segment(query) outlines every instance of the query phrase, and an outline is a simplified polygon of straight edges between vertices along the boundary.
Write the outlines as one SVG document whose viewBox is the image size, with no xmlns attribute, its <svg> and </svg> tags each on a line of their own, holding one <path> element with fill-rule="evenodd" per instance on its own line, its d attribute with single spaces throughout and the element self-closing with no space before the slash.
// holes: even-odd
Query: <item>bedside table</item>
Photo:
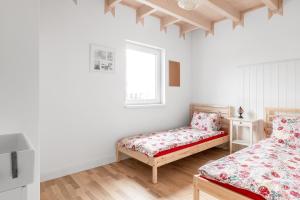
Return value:
<svg viewBox="0 0 300 200">
<path fill-rule="evenodd" d="M 233 145 L 251 146 L 253 143 L 253 129 L 255 122 L 255 120 L 246 119 L 236 118 L 229 118 L 230 122 L 230 154 L 232 153 L 232 149 Z M 248 140 L 242 139 L 240 138 L 241 134 L 241 129 L 246 129 L 244 128 L 249 129 L 249 132 L 247 134 L 249 135 L 249 139 Z M 236 134 L 234 134 L 234 129 L 235 131 Z"/>
</svg>

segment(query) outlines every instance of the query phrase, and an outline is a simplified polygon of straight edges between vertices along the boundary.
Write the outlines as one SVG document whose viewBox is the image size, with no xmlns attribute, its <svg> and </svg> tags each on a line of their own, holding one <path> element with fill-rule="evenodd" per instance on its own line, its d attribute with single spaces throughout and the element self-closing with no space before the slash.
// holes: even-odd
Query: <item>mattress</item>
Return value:
<svg viewBox="0 0 300 200">
<path fill-rule="evenodd" d="M 229 189 L 254 199 L 281 200 L 292 200 L 300 199 L 300 149 L 294 149 L 278 142 L 274 139 L 270 138 L 262 141 L 252 146 L 220 159 L 203 166 L 199 170 L 200 176 Z"/>
<path fill-rule="evenodd" d="M 189 127 L 183 127 L 181 128 L 175 129 L 167 131 L 156 132 L 147 134 L 141 134 L 121 139 L 118 143 L 118 145 L 132 150 L 140 152 L 150 157 L 157 157 L 161 156 L 186 148 L 211 140 L 222 137 L 228 135 L 222 131 L 203 131 Z"/>
</svg>

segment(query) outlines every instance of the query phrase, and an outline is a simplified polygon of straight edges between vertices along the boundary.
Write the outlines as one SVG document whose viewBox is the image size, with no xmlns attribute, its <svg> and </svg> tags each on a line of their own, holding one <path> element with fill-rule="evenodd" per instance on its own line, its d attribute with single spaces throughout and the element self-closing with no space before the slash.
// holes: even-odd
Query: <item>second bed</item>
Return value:
<svg viewBox="0 0 300 200">
<path fill-rule="evenodd" d="M 228 132 L 229 124 L 228 119 L 231 114 L 231 108 L 228 106 L 215 106 L 192 104 L 190 107 L 190 115 L 193 125 L 176 129 L 145 134 L 141 134 L 128 137 L 122 139 L 118 142 L 116 147 L 117 161 L 119 161 L 121 153 L 138 160 L 151 166 L 152 168 L 152 182 L 157 184 L 157 168 L 161 166 L 188 156 L 225 143 L 228 143 L 229 139 Z M 220 127 L 216 129 L 209 127 L 206 131 L 206 123 L 199 123 L 193 120 L 196 116 L 198 120 L 204 115 L 216 114 L 220 115 Z"/>
</svg>

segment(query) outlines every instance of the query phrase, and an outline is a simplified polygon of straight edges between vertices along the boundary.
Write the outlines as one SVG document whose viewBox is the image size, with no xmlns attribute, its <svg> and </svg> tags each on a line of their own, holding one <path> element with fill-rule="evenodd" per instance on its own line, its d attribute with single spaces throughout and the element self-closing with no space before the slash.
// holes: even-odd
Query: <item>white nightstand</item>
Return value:
<svg viewBox="0 0 300 200">
<path fill-rule="evenodd" d="M 232 148 L 234 144 L 238 145 L 247 146 L 251 146 L 253 143 L 253 130 L 255 122 L 255 120 L 246 119 L 236 118 L 230 118 L 230 155 L 232 152 Z M 249 133 L 249 140 L 241 139 L 241 132 L 240 132 L 242 129 L 247 128 L 249 129 L 248 135 Z M 234 129 L 236 134 L 234 136 Z"/>
</svg>

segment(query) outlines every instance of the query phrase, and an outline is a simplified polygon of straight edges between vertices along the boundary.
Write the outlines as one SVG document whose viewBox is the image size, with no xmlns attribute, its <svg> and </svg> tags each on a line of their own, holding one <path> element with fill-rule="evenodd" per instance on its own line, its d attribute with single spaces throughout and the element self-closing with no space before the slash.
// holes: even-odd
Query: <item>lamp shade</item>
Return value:
<svg viewBox="0 0 300 200">
<path fill-rule="evenodd" d="M 178 0 L 178 6 L 183 9 L 188 10 L 192 10 L 198 7 L 199 4 L 201 0 Z"/>
</svg>

